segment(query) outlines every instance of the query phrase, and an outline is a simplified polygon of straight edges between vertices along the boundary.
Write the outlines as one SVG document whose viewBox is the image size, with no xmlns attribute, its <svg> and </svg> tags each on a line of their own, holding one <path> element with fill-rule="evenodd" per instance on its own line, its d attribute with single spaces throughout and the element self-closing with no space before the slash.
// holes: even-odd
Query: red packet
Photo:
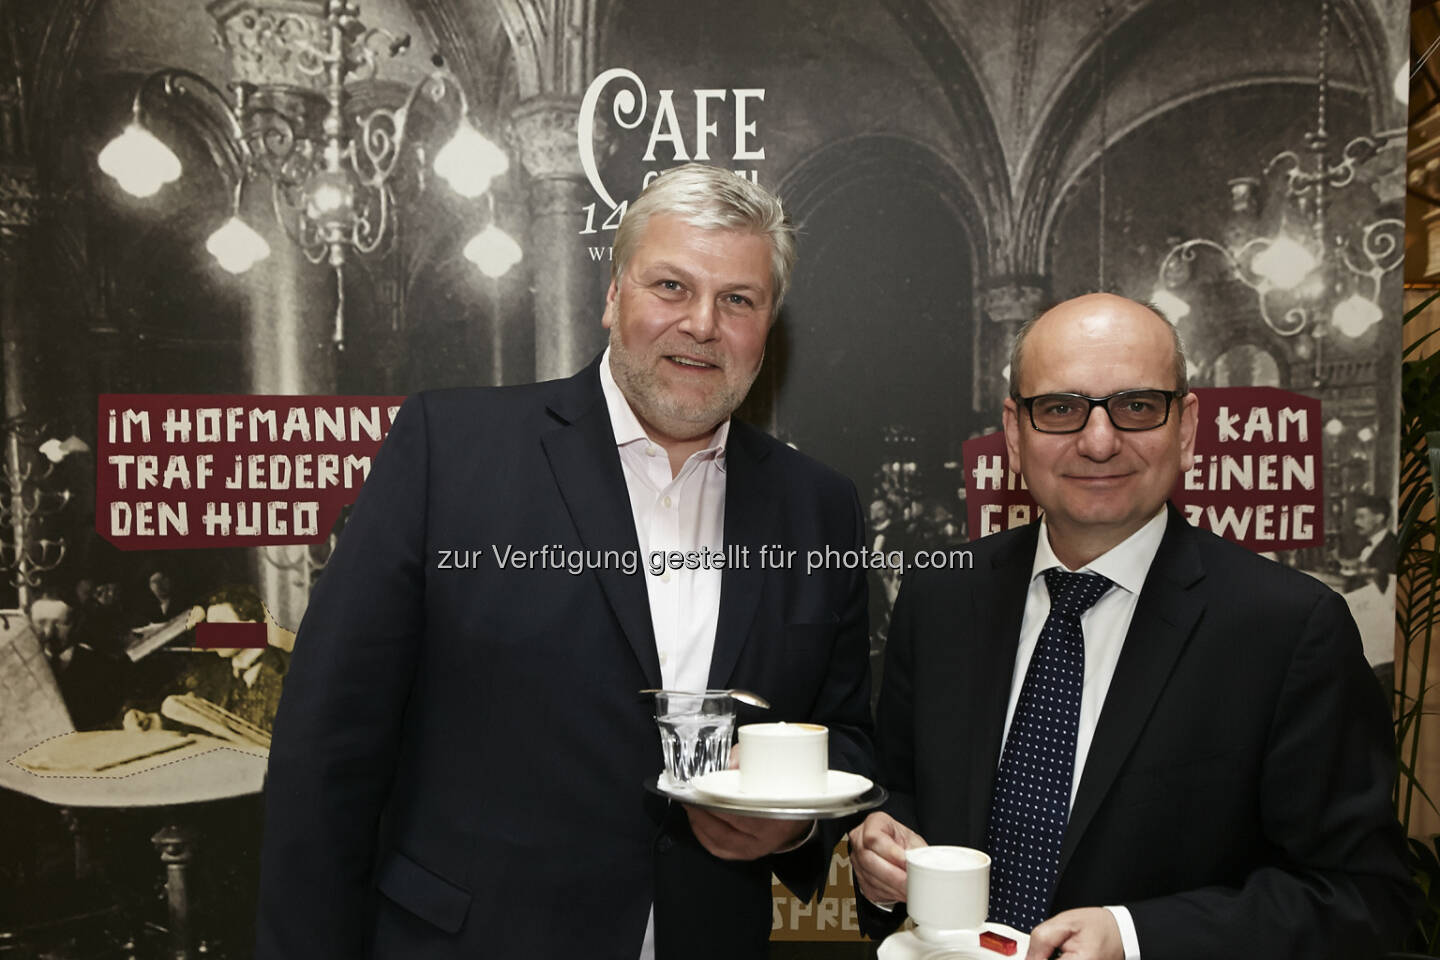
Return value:
<svg viewBox="0 0 1440 960">
<path fill-rule="evenodd" d="M 999 953 L 1006 956 L 1011 956 L 1017 953 L 1017 944 L 1015 940 L 990 931 L 984 931 L 979 934 L 979 946 Z"/>
</svg>

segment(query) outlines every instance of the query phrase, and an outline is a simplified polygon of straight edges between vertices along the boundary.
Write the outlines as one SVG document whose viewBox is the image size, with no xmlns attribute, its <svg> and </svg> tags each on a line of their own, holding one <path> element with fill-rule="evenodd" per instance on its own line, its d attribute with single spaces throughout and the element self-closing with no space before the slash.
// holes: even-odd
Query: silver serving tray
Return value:
<svg viewBox="0 0 1440 960">
<path fill-rule="evenodd" d="M 704 796 L 690 788 L 673 789 L 660 785 L 659 775 L 648 778 L 643 787 L 657 796 L 685 803 L 702 809 L 767 819 L 794 820 L 821 820 L 836 819 L 879 807 L 888 797 L 888 791 L 878 784 L 856 797 L 817 806 L 771 806 L 723 801 Z"/>
</svg>

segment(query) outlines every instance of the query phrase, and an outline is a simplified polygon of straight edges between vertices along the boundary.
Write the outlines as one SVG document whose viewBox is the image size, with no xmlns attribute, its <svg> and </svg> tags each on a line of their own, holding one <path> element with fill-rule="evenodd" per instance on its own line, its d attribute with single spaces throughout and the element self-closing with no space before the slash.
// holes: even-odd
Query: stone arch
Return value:
<svg viewBox="0 0 1440 960">
<path fill-rule="evenodd" d="M 828 144 L 797 165 L 778 188 L 801 232 L 801 265 L 772 343 L 765 381 L 754 392 L 770 407 L 759 416 L 778 434 L 855 477 L 863 489 L 878 463 L 891 461 L 897 443 L 910 450 L 937 490 L 952 490 L 938 479 L 947 462 L 953 465 L 972 426 L 971 392 L 976 325 L 975 292 L 983 270 L 987 233 L 975 199 L 956 166 L 928 145 L 893 136 L 866 136 Z"/>
<path fill-rule="evenodd" d="M 884 177 L 918 177 L 936 186 L 938 200 L 965 221 L 975 242 L 970 254 L 972 271 L 979 275 L 985 270 L 984 252 L 991 246 L 991 221 L 987 218 L 980 191 L 954 161 L 928 145 L 894 135 L 870 135 L 828 143 L 801 160 L 782 180 L 778 190 L 793 221 L 800 225 L 832 193 L 849 183 Z"/>
<path fill-rule="evenodd" d="M 1043 116 L 1020 162 L 1015 201 L 1014 258 L 1021 271 L 1043 272 L 1047 239 L 1056 209 L 1075 174 L 1077 149 L 1093 155 L 1096 151 L 1087 132 L 1094 123 L 1100 99 L 1102 43 L 1097 29 Z M 1342 47 L 1352 56 L 1362 82 L 1349 88 L 1363 94 L 1373 130 L 1396 125 L 1387 67 L 1384 28 L 1367 0 L 1333 0 L 1330 44 L 1332 67 Z M 1197 6 L 1178 0 L 1161 0 L 1134 10 L 1112 26 L 1104 39 L 1105 71 L 1113 92 L 1121 77 L 1142 56 L 1170 44 L 1193 45 L 1197 40 L 1185 31 L 1208 5 Z M 1276 69 L 1248 77 L 1222 76 L 1203 78 L 1194 87 L 1142 110 L 1146 118 L 1226 87 L 1264 83 L 1315 84 L 1315 51 L 1307 44 L 1300 47 L 1277 49 Z M 1134 121 L 1107 131 L 1107 142 L 1113 144 L 1123 130 L 1134 130 Z M 1305 16 L 1319 18 L 1311 3 L 1295 4 Z M 1286 15 L 1287 3 L 1276 3 L 1271 15 Z M 1346 85 L 1332 80 L 1332 89 Z"/>
</svg>

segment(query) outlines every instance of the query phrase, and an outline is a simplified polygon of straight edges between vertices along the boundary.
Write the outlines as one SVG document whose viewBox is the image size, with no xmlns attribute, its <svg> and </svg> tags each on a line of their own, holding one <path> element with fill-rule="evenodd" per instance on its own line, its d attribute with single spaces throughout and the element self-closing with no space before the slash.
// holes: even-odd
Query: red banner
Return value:
<svg viewBox="0 0 1440 960">
<path fill-rule="evenodd" d="M 1320 400 L 1269 387 L 1198 388 L 1199 418 L 1194 467 L 1180 478 L 1170 496 L 1191 523 L 1259 552 L 1323 546 L 1322 422 Z M 1020 477 L 1009 469 L 1003 434 L 997 431 L 965 442 L 963 449 L 969 529 L 973 539 L 1031 522 L 1038 511 Z"/>
<path fill-rule="evenodd" d="M 162 549 L 320 543 L 327 538 L 343 506 L 353 503 L 403 398 L 379 396 L 105 395 L 99 397 L 95 525 L 99 535 L 123 550 Z"/>
</svg>

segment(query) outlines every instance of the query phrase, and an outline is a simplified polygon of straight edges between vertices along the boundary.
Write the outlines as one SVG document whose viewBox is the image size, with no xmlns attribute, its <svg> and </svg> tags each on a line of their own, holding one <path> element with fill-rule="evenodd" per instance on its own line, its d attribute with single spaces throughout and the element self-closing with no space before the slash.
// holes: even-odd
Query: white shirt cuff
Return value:
<svg viewBox="0 0 1440 960">
<path fill-rule="evenodd" d="M 1106 906 L 1116 921 L 1120 933 L 1125 960 L 1141 960 L 1137 933 L 1131 916 L 1127 908 L 1122 906 Z"/>
</svg>

